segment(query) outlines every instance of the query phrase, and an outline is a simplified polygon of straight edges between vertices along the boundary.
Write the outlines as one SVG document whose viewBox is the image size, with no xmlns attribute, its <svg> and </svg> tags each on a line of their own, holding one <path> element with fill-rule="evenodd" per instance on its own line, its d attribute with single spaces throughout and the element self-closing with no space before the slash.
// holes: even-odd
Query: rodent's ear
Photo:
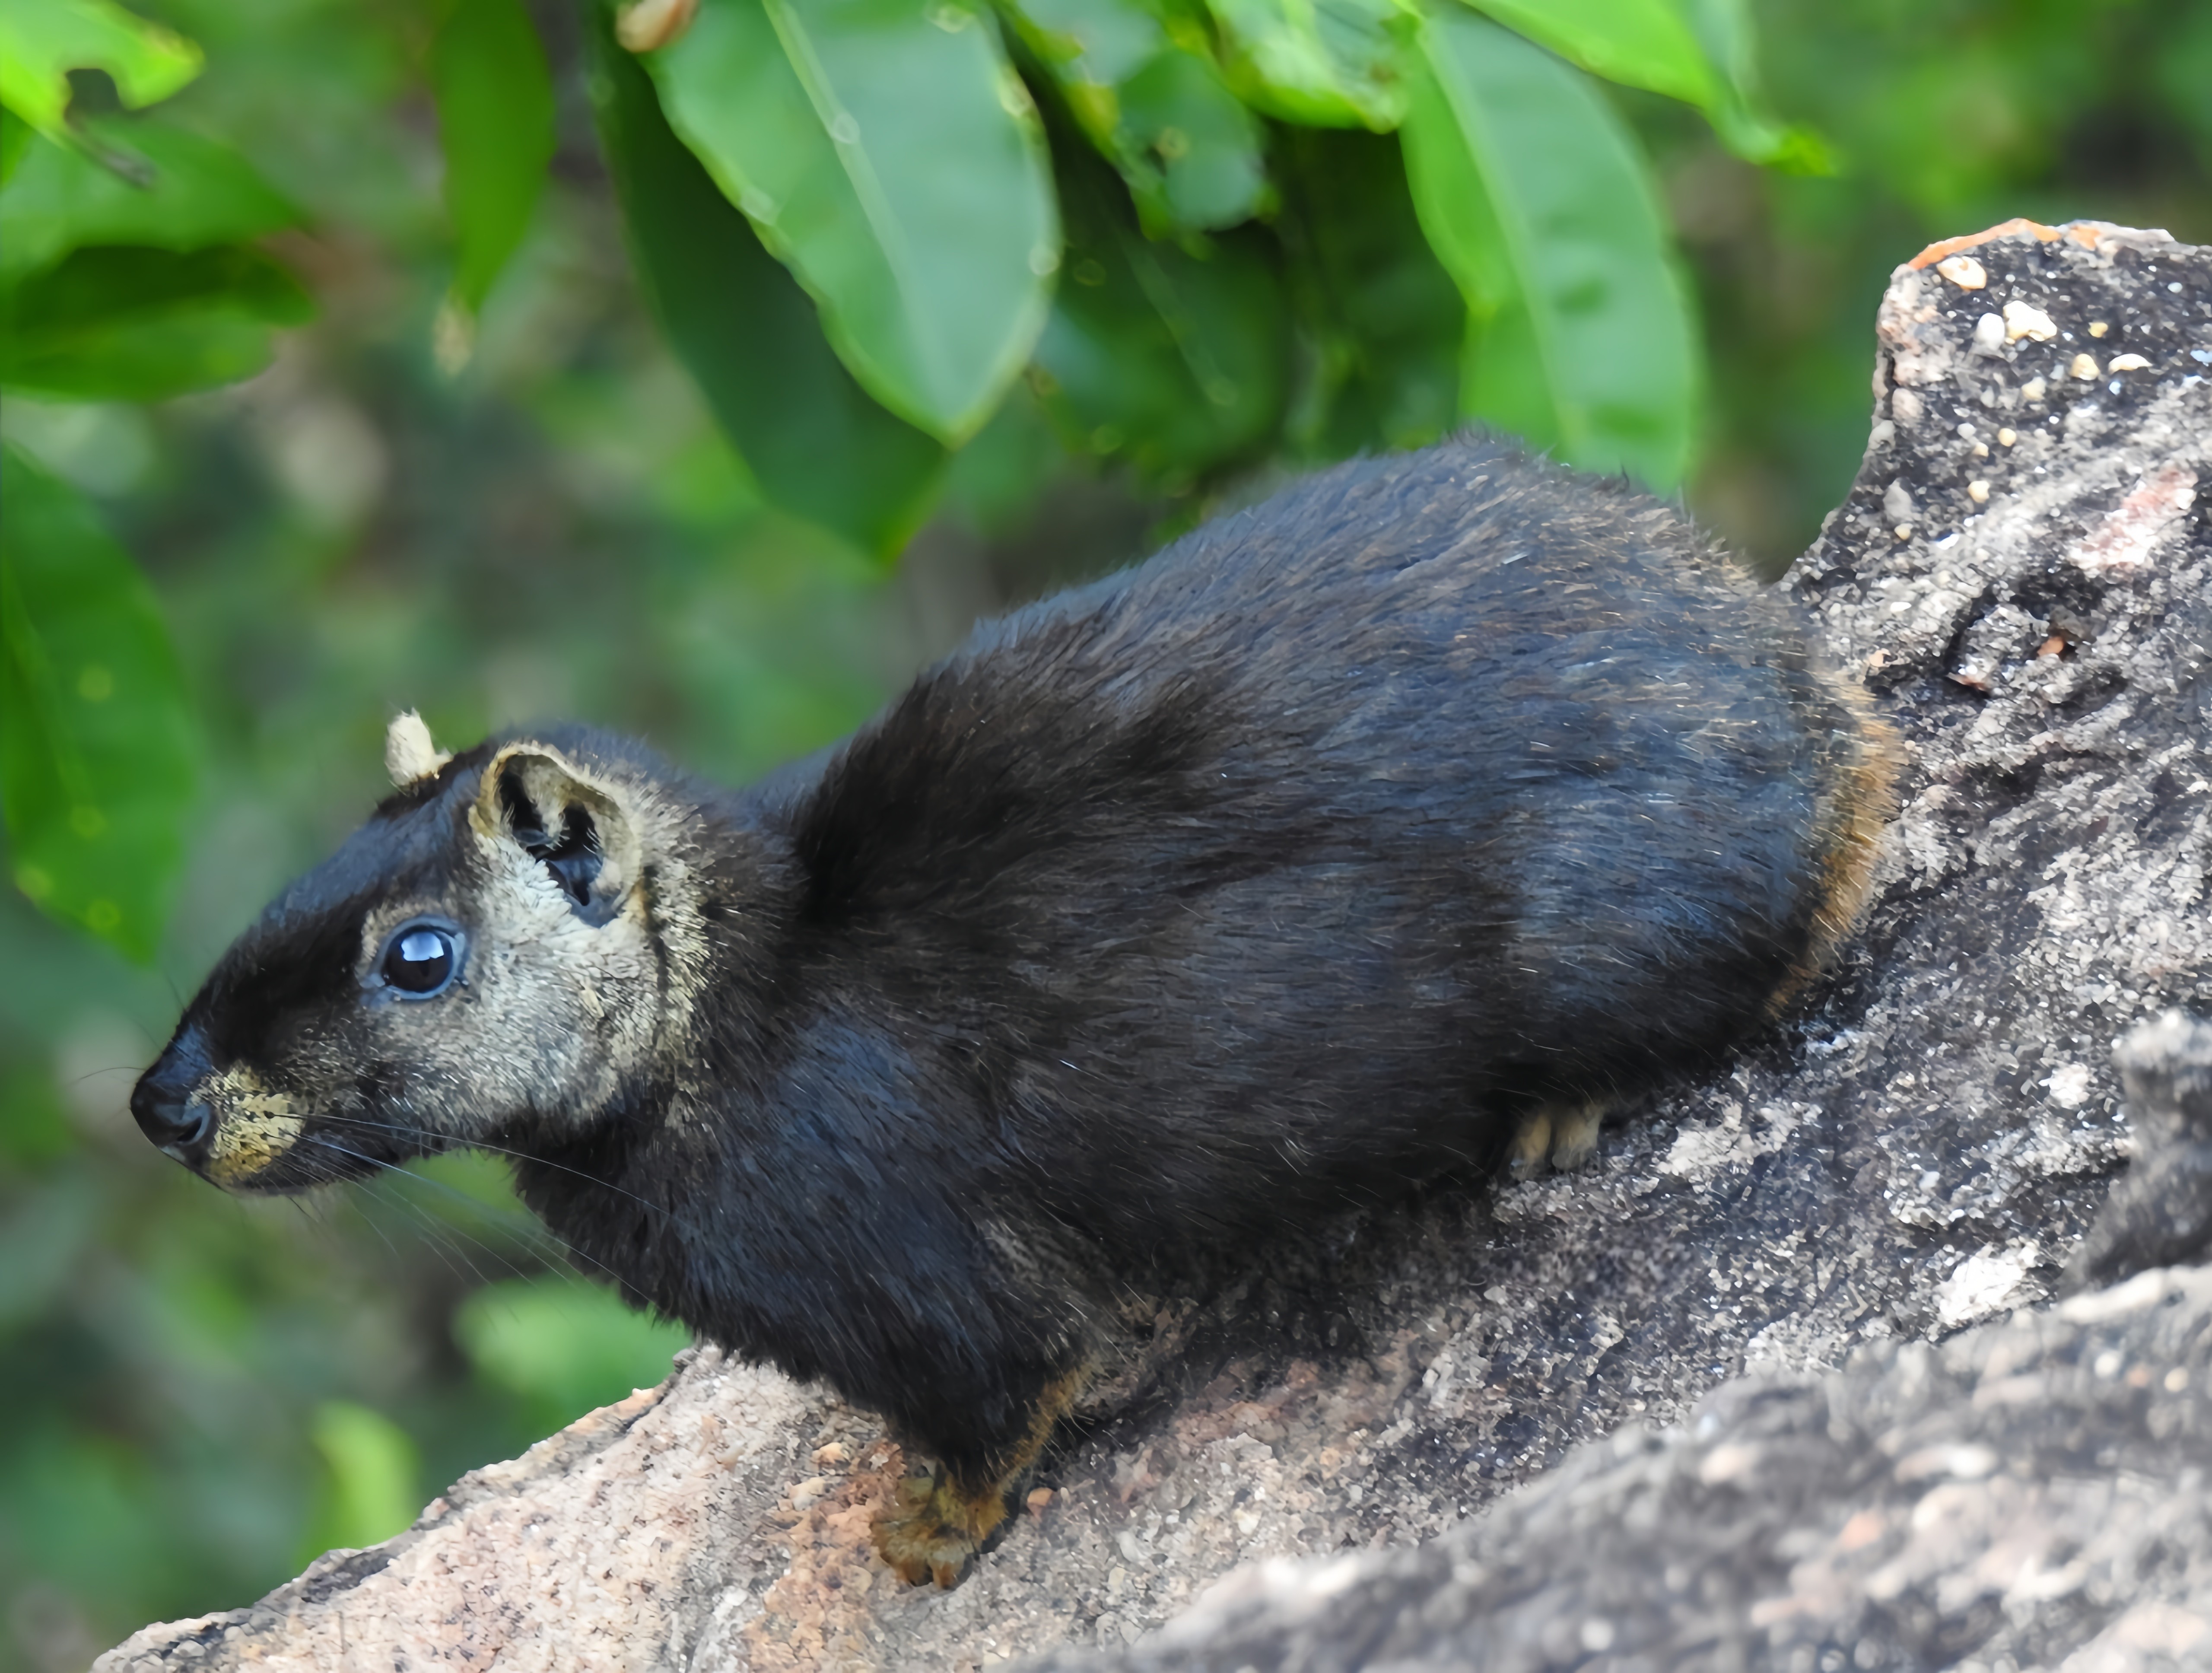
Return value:
<svg viewBox="0 0 2212 1673">
<path fill-rule="evenodd" d="M 642 842 L 626 789 L 580 768 L 552 746 L 523 741 L 502 747 L 486 767 L 469 822 L 480 836 L 495 843 L 513 843 L 541 865 L 568 896 L 578 915 L 594 925 L 604 924 L 617 915 L 642 872 Z"/>
<path fill-rule="evenodd" d="M 389 723 L 385 745 L 385 766 L 393 786 L 403 789 L 440 771 L 452 758 L 451 754 L 437 750 L 425 722 L 417 712 L 410 709 L 396 715 Z"/>
</svg>

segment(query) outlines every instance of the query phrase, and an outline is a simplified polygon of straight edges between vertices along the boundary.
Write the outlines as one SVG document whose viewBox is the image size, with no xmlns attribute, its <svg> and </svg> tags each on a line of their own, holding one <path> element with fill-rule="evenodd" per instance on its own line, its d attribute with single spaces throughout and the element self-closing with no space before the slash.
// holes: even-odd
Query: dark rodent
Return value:
<svg viewBox="0 0 2212 1673">
<path fill-rule="evenodd" d="M 539 731 L 427 759 L 334 858 L 289 890 L 222 960 L 132 1100 L 149 1135 L 209 1177 L 240 1189 L 295 1189 L 453 1144 L 508 1148 L 524 1197 L 589 1265 L 714 1341 L 833 1384 L 940 1463 L 878 1527 L 880 1547 L 909 1579 L 955 1579 L 1114 1333 L 1127 1294 L 1168 1293 L 1206 1259 L 1325 1208 L 1472 1162 L 1540 1163 L 1556 1111 L 1565 1153 L 1588 1144 L 1596 1110 L 1716 1057 L 1789 1000 L 1850 925 L 1866 891 L 1894 756 L 1856 685 L 1825 667 L 1788 599 L 1753 587 L 1664 504 L 1466 437 L 1418 453 L 1347 463 L 1195 532 L 1133 569 L 988 624 L 837 750 L 737 794 L 676 774 L 637 745 L 580 728 Z M 459 973 L 427 1000 L 392 986 L 405 934 Z"/>
</svg>

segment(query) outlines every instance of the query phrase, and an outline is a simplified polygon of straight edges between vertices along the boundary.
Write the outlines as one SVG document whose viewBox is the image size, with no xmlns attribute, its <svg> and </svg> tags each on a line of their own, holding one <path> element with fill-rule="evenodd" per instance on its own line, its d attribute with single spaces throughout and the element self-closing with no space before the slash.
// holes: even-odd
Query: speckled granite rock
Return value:
<svg viewBox="0 0 2212 1673">
<path fill-rule="evenodd" d="M 1840 1375 L 1738 1379 L 1707 1396 L 1686 1429 L 1659 1437 L 1636 1425 L 1589 1445 L 1486 1512 L 1417 1547 L 1241 1569 L 1164 1630 L 1119 1655 L 1063 1650 L 1036 1673 L 1172 1673 L 1194 1669 L 1322 1673 L 1357 1669 L 1684 1673 L 1710 1670 L 1974 1669 L 1984 1672 L 2137 1673 L 2212 1666 L 2212 1268 L 2134 1269 L 2108 1226 L 2203 1228 L 2212 1186 L 2200 1169 L 2167 1165 L 2202 1148 L 2187 1107 L 2212 1088 L 2212 1027 L 2177 1011 L 2134 1031 L 2115 1054 L 2126 1081 L 2139 1153 L 2123 1186 L 2148 1185 L 2107 1208 L 2090 1240 L 2122 1283 L 1927 1345 L 1889 1342 L 1859 1349 Z"/>
<path fill-rule="evenodd" d="M 967 1585 L 947 1596 L 897 1589 L 866 1553 L 867 1506 L 899 1462 L 867 1415 L 705 1352 L 659 1391 L 592 1417 L 514 1463 L 471 1476 L 385 1547 L 323 1563 L 249 1610 L 147 1629 L 102 1660 L 103 1670 L 206 1667 L 780 1668 L 981 1665 L 1060 1645 L 1118 1646 L 1164 1621 L 1240 1561 L 1418 1542 L 1625 1422 L 1680 1423 L 1712 1387 L 1738 1372 L 1825 1371 L 1863 1348 L 1931 1337 L 2048 1296 L 2125 1153 L 2109 1046 L 2128 1025 L 2172 1005 L 2212 1011 L 2212 255 L 2148 233 L 2024 229 L 1972 246 L 1968 264 L 1901 269 L 1881 307 L 1875 429 L 1858 484 L 1793 575 L 1837 652 L 1881 693 L 1914 751 L 1881 898 L 1849 966 L 1815 1005 L 1711 1085 L 1682 1092 L 1612 1131 L 1589 1171 L 1495 1192 L 1440 1192 L 1401 1214 L 1342 1222 L 1280 1252 L 1233 1296 L 1163 1322 L 1184 1357 L 1129 1380 L 1140 1396 L 1048 1463 L 1035 1506 Z"/>
<path fill-rule="evenodd" d="M 1590 1445 L 1483 1516 L 1417 1548 L 1241 1570 L 1165 1630 L 1119 1657 L 1062 1653 L 1038 1670 L 1249 1669 L 1257 1673 L 1328 1673 L 1360 1667 L 1517 1673 L 1549 1670 L 2063 1668 L 2074 1673 L 2142 1673 L 2212 1666 L 2212 1271 L 2156 1268 L 2122 1286 L 1929 1345 L 1888 1342 L 1857 1354 L 1849 1372 L 1808 1383 L 1751 1378 L 1724 1385 L 1671 1438 L 1632 1426 Z"/>
</svg>

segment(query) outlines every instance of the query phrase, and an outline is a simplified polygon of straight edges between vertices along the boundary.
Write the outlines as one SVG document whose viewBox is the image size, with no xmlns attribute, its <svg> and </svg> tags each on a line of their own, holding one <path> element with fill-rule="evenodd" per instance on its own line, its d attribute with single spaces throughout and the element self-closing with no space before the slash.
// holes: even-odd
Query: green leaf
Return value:
<svg viewBox="0 0 2212 1673">
<path fill-rule="evenodd" d="M 184 253 L 131 246 L 100 246 L 78 250 L 55 266 L 0 292 L 0 386 L 54 398 L 154 400 L 240 380 L 261 371 L 274 356 L 273 329 L 303 323 L 313 315 L 313 303 L 286 269 L 257 251 L 233 246 Z"/>
<path fill-rule="evenodd" d="M 1279 136 L 1279 162 L 1288 211 L 1276 226 L 1287 253 L 1290 293 L 1313 356 L 1290 426 L 1302 452 L 1332 459 L 1363 451 L 1413 448 L 1433 441 L 1457 422 L 1460 364 L 1469 313 L 1459 290 L 1425 240 L 1410 196 L 1399 139 L 1357 131 L 1292 128 Z"/>
<path fill-rule="evenodd" d="M 150 587 L 73 490 L 7 448 L 0 451 L 0 494 L 8 511 L 0 526 L 0 788 L 15 885 L 51 916 L 82 926 L 142 962 L 151 958 L 166 920 L 169 895 L 183 852 L 183 824 L 192 800 L 196 746 L 177 661 Z"/>
<path fill-rule="evenodd" d="M 498 1281 L 472 1292 L 454 1316 L 453 1334 L 481 1378 L 520 1399 L 541 1433 L 550 1433 L 595 1408 L 621 1400 L 640 1387 L 653 1386 L 669 1376 L 672 1355 L 690 1344 L 690 1332 L 627 1307 L 613 1293 L 576 1278 L 544 1277 Z"/>
<path fill-rule="evenodd" d="M 298 1554 L 303 1562 L 330 1549 L 358 1548 L 374 1544 L 407 1529 L 421 1507 L 419 1453 L 411 1438 L 390 1419 L 368 1408 L 349 1402 L 326 1400 L 317 1408 L 311 1433 L 325 1469 L 306 1544 Z"/>
<path fill-rule="evenodd" d="M 35 131 L 3 106 L 0 106 L 0 188 L 4 188 L 13 179 Z"/>
<path fill-rule="evenodd" d="M 545 54 L 520 0 L 456 0 L 430 46 L 429 74 L 446 162 L 444 198 L 459 247 L 453 295 L 467 313 L 474 315 L 527 231 L 555 148 L 555 105 Z"/>
<path fill-rule="evenodd" d="M 1686 470 L 1692 436 L 1698 368 L 1694 328 L 1651 183 L 1634 141 L 1603 97 L 1578 73 L 1528 41 L 1466 11 L 1448 9 L 1431 18 L 1422 39 L 1426 74 L 1417 81 L 1403 135 L 1413 198 L 1430 242 L 1459 284 L 1474 317 L 1462 392 L 1462 411 L 1507 429 L 1586 469 L 1630 471 L 1656 488 L 1672 488 Z"/>
<path fill-rule="evenodd" d="M 1705 108 L 1715 100 L 1719 80 L 1676 0 L 1467 0 L 1478 9 L 1587 70 L 1611 81 L 1656 92 Z"/>
<path fill-rule="evenodd" d="M 1005 56 L 990 19 L 951 0 L 703 0 L 690 27 L 677 42 L 647 57 L 671 124 L 817 301 L 828 339 L 864 386 L 890 411 L 956 447 L 982 424 L 1022 367 L 1042 324 L 1060 242 L 1042 140 L 1024 90 Z"/>
<path fill-rule="evenodd" d="M 1169 33 L 1156 12 L 1141 0 L 1014 0 L 1006 7 L 1023 38 L 1079 105 L 1077 114 L 1088 124 L 1093 113 L 1079 107 L 1085 102 L 1105 106 L 1103 131 L 1110 131 L 1115 90 L 1169 46 Z"/>
<path fill-rule="evenodd" d="M 103 159 L 97 160 L 84 149 L 33 136 L 8 186 L 0 194 L 0 274 L 13 277 L 46 266 L 71 249 L 88 245 L 143 245 L 179 252 L 251 240 L 298 223 L 301 216 L 242 156 L 220 144 L 150 118 L 87 125 Z"/>
<path fill-rule="evenodd" d="M 1110 182 L 1088 183 L 1078 176 L 1062 194 L 1073 234 L 1070 266 L 1036 356 L 1036 382 L 1048 413 L 1072 450 L 1125 459 L 1170 491 L 1180 491 L 1206 472 L 1256 453 L 1279 429 L 1288 388 L 1291 340 L 1280 286 L 1257 235 L 1231 234 L 1208 240 L 1203 258 L 1174 245 L 1147 241 L 1114 204 Z"/>
<path fill-rule="evenodd" d="M 1705 113 L 1730 149 L 1753 161 L 1804 164 L 1813 160 L 1817 142 L 1803 131 L 1785 128 L 1757 112 L 1752 27 L 1745 0 L 1467 0 L 1468 3 L 1591 73 L 1623 85 L 1639 88 L 1691 103 Z"/>
<path fill-rule="evenodd" d="M 1827 142 L 1809 127 L 1779 123 L 1768 110 L 1757 69 L 1755 33 L 1747 0 L 1680 0 L 1693 30 L 1717 74 L 1717 93 L 1705 112 L 1722 140 L 1740 155 L 1796 174 L 1832 175 L 1840 165 Z"/>
<path fill-rule="evenodd" d="M 106 0 L 16 0 L 0 9 L 0 102 L 52 140 L 69 141 L 66 114 L 70 97 L 69 71 L 98 69 L 111 76 L 123 104 L 135 110 L 169 97 L 198 75 L 204 58 L 197 45 Z"/>
<path fill-rule="evenodd" d="M 1261 125 L 1249 109 L 1230 90 L 1200 31 L 1186 44 L 1137 0 L 1021 0 L 1007 8 L 1024 40 L 1049 72 L 1085 134 L 1127 183 L 1146 231 L 1155 235 L 1236 225 L 1266 206 L 1268 194 Z"/>
<path fill-rule="evenodd" d="M 643 285 L 664 329 L 769 503 L 834 531 L 878 557 L 896 553 L 927 514 L 947 455 L 942 446 L 872 401 L 830 350 L 814 307 L 790 273 L 769 252 L 665 120 L 652 83 L 636 59 L 615 45 L 604 15 L 595 24 L 592 93 L 601 134 Z"/>
<path fill-rule="evenodd" d="M 1116 161 L 1131 186 L 1147 232 L 1216 229 L 1238 224 L 1265 207 L 1268 193 L 1261 124 L 1229 88 L 1212 62 L 1177 48 L 1161 52 L 1120 86 Z"/>
<path fill-rule="evenodd" d="M 1231 82 L 1248 102 L 1268 114 L 1304 125 L 1392 130 L 1404 116 L 1409 47 L 1419 28 L 1419 13 L 1403 0 L 1208 0 L 1222 33 Z"/>
</svg>

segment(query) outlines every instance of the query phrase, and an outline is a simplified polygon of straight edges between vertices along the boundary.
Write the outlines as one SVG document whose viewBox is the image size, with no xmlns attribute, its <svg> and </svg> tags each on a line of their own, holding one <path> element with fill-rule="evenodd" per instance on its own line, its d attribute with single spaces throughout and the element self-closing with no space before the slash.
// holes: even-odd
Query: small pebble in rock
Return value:
<svg viewBox="0 0 2212 1673">
<path fill-rule="evenodd" d="M 1889 520 L 1895 523 L 1909 523 L 1916 508 L 1916 503 L 1908 488 L 1901 480 L 1894 480 L 1885 489 L 1882 497 L 1883 508 Z"/>
<path fill-rule="evenodd" d="M 1976 434 L 1976 426 L 1971 422 L 1961 422 L 1957 427 L 1956 433 L 1963 439 L 1970 441 L 1973 440 Z"/>
<path fill-rule="evenodd" d="M 1984 480 L 1977 479 L 1969 483 L 1966 489 L 1969 496 L 1976 504 L 1987 503 L 1990 492 L 1989 484 Z"/>
<path fill-rule="evenodd" d="M 2069 366 L 2069 375 L 2080 380 L 2094 380 L 2100 375 L 2100 370 L 2094 358 L 2085 352 L 2075 355 Z"/>
<path fill-rule="evenodd" d="M 1982 314 L 1976 322 L 1972 340 L 1974 350 L 1984 354 L 1996 354 L 2001 350 L 2006 340 L 2004 322 L 1999 315 L 1993 313 Z"/>
<path fill-rule="evenodd" d="M 1907 524 L 1896 526 L 1893 530 L 1894 538 L 1900 542 L 1910 541 L 1913 533 L 1912 526 Z"/>
<path fill-rule="evenodd" d="M 2003 309 L 2003 318 L 2008 340 L 2015 341 L 2024 336 L 2037 341 L 2050 341 L 2057 335 L 2057 328 L 2045 312 L 2029 304 L 2016 300 L 2006 303 Z"/>
<path fill-rule="evenodd" d="M 2022 386 L 2021 393 L 2024 399 L 2031 403 L 2040 403 L 2045 399 L 2046 392 L 2045 380 L 2041 376 L 2031 380 Z"/>
<path fill-rule="evenodd" d="M 2008 427 L 2000 428 L 1997 433 L 1997 439 L 2001 446 L 2007 447 L 2014 447 L 2018 440 L 2017 434 L 2014 429 Z"/>
<path fill-rule="evenodd" d="M 2094 338 L 2100 338 L 2106 335 L 2109 330 L 2108 323 L 2101 320 L 2091 321 L 2087 327 L 2088 334 Z"/>
<path fill-rule="evenodd" d="M 2150 363 L 2143 356 L 2133 353 L 2125 353 L 2116 356 L 2109 362 L 2108 370 L 2117 372 L 2148 369 Z"/>
<path fill-rule="evenodd" d="M 1986 271 L 1978 260 L 1969 255 L 1955 254 L 1937 263 L 1937 271 L 1944 277 L 1964 289 L 1980 289 L 1987 283 Z"/>
<path fill-rule="evenodd" d="M 1977 441 L 1972 449 L 1972 456 L 1977 459 L 1988 457 L 1989 450 L 1986 443 Z"/>
</svg>

